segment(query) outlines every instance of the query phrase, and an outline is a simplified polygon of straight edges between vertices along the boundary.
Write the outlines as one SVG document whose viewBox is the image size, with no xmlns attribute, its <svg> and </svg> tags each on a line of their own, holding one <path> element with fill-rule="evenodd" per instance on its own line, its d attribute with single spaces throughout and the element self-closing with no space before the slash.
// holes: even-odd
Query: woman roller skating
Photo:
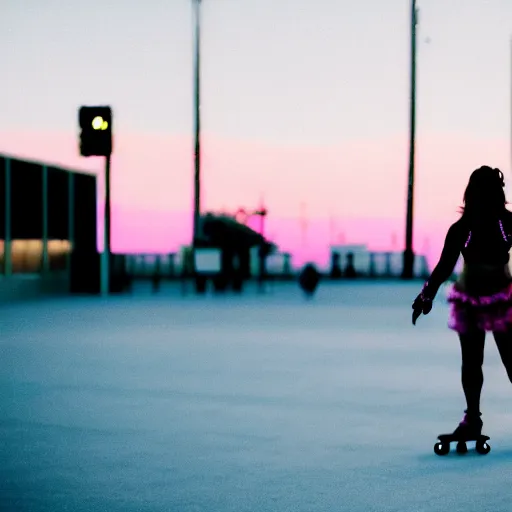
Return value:
<svg viewBox="0 0 512 512">
<path fill-rule="evenodd" d="M 512 383 L 512 280 L 508 265 L 510 249 L 512 245 L 512 213 L 506 209 L 503 174 L 500 170 L 484 166 L 472 173 L 463 198 L 462 217 L 449 228 L 439 262 L 413 304 L 413 325 L 421 314 L 428 314 L 439 288 L 451 275 L 461 253 L 464 260 L 463 270 L 448 294 L 450 309 L 449 327 L 458 333 L 462 355 L 462 384 L 467 406 L 464 417 L 453 434 L 455 437 L 473 439 L 481 434 L 483 424 L 481 419 L 480 400 L 483 378 L 482 370 L 486 331 L 492 331 L 501 359 Z"/>
</svg>

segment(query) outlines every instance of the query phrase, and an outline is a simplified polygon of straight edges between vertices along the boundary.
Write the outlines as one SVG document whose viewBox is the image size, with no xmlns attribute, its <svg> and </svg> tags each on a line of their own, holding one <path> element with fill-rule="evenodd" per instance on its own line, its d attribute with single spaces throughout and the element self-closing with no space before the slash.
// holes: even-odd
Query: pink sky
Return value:
<svg viewBox="0 0 512 512">
<path fill-rule="evenodd" d="M 203 209 L 235 211 L 239 207 L 257 207 L 263 194 L 269 213 L 266 231 L 284 250 L 292 251 L 297 262 L 312 258 L 320 262 L 327 260 L 327 247 L 331 242 L 366 243 L 374 250 L 403 249 L 407 166 L 407 137 L 399 137 L 370 140 L 347 140 L 335 146 L 286 146 L 246 140 L 228 140 L 205 134 L 203 144 Z M 112 238 L 113 250 L 119 252 L 168 252 L 189 241 L 190 236 L 192 193 L 192 139 L 175 136 L 120 133 L 116 136 L 112 170 L 113 231 Z M 415 204 L 415 247 L 418 252 L 426 252 L 431 264 L 437 260 L 447 227 L 457 218 L 456 211 L 470 172 L 481 164 L 500 166 L 508 177 L 511 145 L 508 140 L 474 138 L 445 134 L 433 137 L 419 136 L 417 144 L 417 170 Z M 19 133 L 0 133 L 0 152 L 91 171 L 99 175 L 99 193 L 103 193 L 102 160 L 78 157 L 76 135 L 67 133 Z M 301 216 L 307 220 L 307 229 L 302 229 Z"/>
<path fill-rule="evenodd" d="M 268 232 L 283 249 L 293 252 L 299 261 L 306 258 L 325 259 L 327 245 L 343 231 L 345 242 L 367 242 L 371 249 L 389 249 L 394 232 L 399 250 L 403 248 L 408 158 L 410 35 L 409 1 L 399 0 L 356 2 L 349 0 L 295 0 L 292 12 L 287 3 L 270 0 L 202 2 L 201 119 L 204 137 L 204 209 L 236 210 L 239 206 L 257 207 L 263 194 L 269 211 Z M 25 2 L 12 0 L 1 13 L 0 56 L 4 78 L 0 98 L 0 151 L 102 173 L 101 161 L 78 157 L 76 109 L 81 105 L 112 105 L 116 140 L 112 172 L 113 246 L 116 251 L 172 251 L 190 239 L 192 195 L 193 57 L 192 3 L 188 1 L 151 0 L 151 10 L 142 2 L 91 0 L 78 10 L 67 0 Z M 512 4 L 510 0 L 463 1 L 430 0 L 419 3 L 417 59 L 417 173 L 415 207 L 415 246 L 421 252 L 428 237 L 431 260 L 437 259 L 447 227 L 453 222 L 470 172 L 483 164 L 497 166 L 510 176 L 510 45 Z M 300 227 L 301 215 L 309 220 L 306 242 Z"/>
</svg>

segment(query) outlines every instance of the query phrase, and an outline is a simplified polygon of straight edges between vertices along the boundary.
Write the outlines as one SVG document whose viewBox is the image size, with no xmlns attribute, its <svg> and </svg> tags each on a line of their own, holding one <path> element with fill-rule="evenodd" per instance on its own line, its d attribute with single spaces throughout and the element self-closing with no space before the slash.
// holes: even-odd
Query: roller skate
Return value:
<svg viewBox="0 0 512 512">
<path fill-rule="evenodd" d="M 434 445 L 434 452 L 438 455 L 445 455 L 450 452 L 450 442 L 457 442 L 456 448 L 457 454 L 465 454 L 468 450 L 466 441 L 476 441 L 475 448 L 478 453 L 484 455 L 490 452 L 490 446 L 487 442 L 490 438 L 482 434 L 483 423 L 480 417 L 480 412 L 472 414 L 465 411 L 464 417 L 452 434 L 442 434 L 438 436 L 439 442 Z"/>
</svg>

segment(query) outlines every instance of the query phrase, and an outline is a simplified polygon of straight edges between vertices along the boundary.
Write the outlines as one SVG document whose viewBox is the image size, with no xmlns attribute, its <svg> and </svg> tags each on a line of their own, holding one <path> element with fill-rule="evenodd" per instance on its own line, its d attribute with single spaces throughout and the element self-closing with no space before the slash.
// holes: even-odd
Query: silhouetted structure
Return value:
<svg viewBox="0 0 512 512">
<path fill-rule="evenodd" d="M 221 265 L 220 272 L 204 273 L 195 273 L 196 292 L 202 293 L 206 292 L 206 282 L 212 279 L 216 291 L 222 292 L 228 289 L 238 292 L 242 291 L 244 281 L 250 278 L 250 252 L 253 247 L 259 247 L 260 266 L 260 279 L 263 280 L 265 272 L 265 260 L 274 246 L 265 240 L 263 236 L 246 226 L 227 216 L 217 215 L 209 213 L 201 217 L 201 232 L 203 236 L 197 243 L 196 248 L 201 249 L 218 249 L 221 254 Z M 190 264 L 185 266 L 190 270 L 194 267 Z"/>
<path fill-rule="evenodd" d="M 337 252 L 333 252 L 331 256 L 331 263 L 330 278 L 333 279 L 338 279 L 342 278 L 342 273 L 340 261 L 340 254 Z"/>
<path fill-rule="evenodd" d="M 193 234 L 192 241 L 193 247 L 196 247 L 201 237 L 200 227 L 201 219 L 201 65 L 200 61 L 201 51 L 201 0 L 193 0 L 195 30 L 194 37 L 194 134 L 194 198 L 193 221 Z"/>
<path fill-rule="evenodd" d="M 346 255 L 347 260 L 347 264 L 345 268 L 344 275 L 347 278 L 353 278 L 357 277 L 357 273 L 354 264 L 354 254 L 351 252 Z"/>
<path fill-rule="evenodd" d="M 375 255 L 374 253 L 370 253 L 369 256 L 370 256 L 369 267 L 368 273 L 369 277 L 376 277 L 375 259 Z"/>
<path fill-rule="evenodd" d="M 85 293 L 99 293 L 99 257 L 97 249 L 97 187 L 94 175 L 46 164 L 5 156 L 0 156 L 0 272 L 4 277 L 2 289 L 4 297 L 31 295 L 46 291 Z M 39 279 L 19 279 L 28 273 Z"/>
<path fill-rule="evenodd" d="M 416 122 L 416 48 L 418 13 L 416 5 L 416 0 L 411 0 L 411 61 L 410 84 L 410 122 L 409 145 L 409 164 L 407 194 L 406 225 L 405 249 L 403 255 L 403 266 L 402 279 L 412 279 L 414 276 L 414 267 L 415 255 L 413 249 L 413 230 L 414 208 L 414 190 L 415 168 L 415 144 Z"/>
</svg>

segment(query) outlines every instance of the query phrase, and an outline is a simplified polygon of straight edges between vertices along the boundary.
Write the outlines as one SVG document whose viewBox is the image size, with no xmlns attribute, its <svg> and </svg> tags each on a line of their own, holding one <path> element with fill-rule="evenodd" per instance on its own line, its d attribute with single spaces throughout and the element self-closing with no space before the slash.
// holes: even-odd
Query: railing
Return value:
<svg viewBox="0 0 512 512">
<path fill-rule="evenodd" d="M 399 278 L 402 268 L 402 258 L 400 253 L 366 252 L 352 255 L 352 273 L 347 267 L 346 258 L 336 258 L 334 254 L 330 267 L 324 274 L 334 279 L 353 277 L 384 278 Z M 184 278 L 184 255 L 175 253 L 169 254 L 139 254 L 117 255 L 119 271 L 125 273 L 128 279 L 147 279 L 172 280 Z M 43 271 L 43 244 L 41 240 L 14 240 L 11 245 L 11 265 L 13 274 L 28 273 L 37 274 Z M 265 276 L 271 279 L 291 279 L 301 270 L 292 268 L 290 255 L 285 253 L 270 254 L 266 260 Z M 63 240 L 49 240 L 48 245 L 48 271 L 66 270 L 68 263 L 68 256 L 71 250 L 70 242 Z M 429 271 L 425 257 L 419 256 L 416 259 L 414 276 L 424 278 L 428 277 Z M 4 270 L 4 243 L 0 240 L 0 276 Z M 219 259 L 214 257 L 213 267 L 205 272 L 213 275 L 219 272 Z M 254 278 L 259 277 L 257 260 L 253 259 L 250 274 Z M 208 265 L 208 258 L 200 258 L 200 266 Z"/>
<path fill-rule="evenodd" d="M 351 275 L 347 270 L 345 262 L 339 262 L 339 269 L 335 270 L 335 265 L 331 264 L 331 268 L 324 273 L 326 277 L 330 277 L 334 279 L 342 279 L 350 277 L 383 278 L 399 278 L 402 270 L 402 257 L 400 253 L 380 252 L 368 252 L 363 255 L 355 254 L 352 261 L 355 273 Z M 183 257 L 175 253 L 169 254 L 131 254 L 125 255 L 126 272 L 131 279 L 155 279 L 166 280 L 181 279 L 183 275 Z M 299 273 L 301 269 L 292 269 L 290 262 L 290 256 L 286 254 L 273 254 L 267 258 L 265 275 L 270 278 L 288 278 L 293 277 Z M 427 278 L 430 272 L 425 256 L 417 256 L 415 263 L 414 275 L 418 278 Z M 216 262 L 208 273 L 217 273 Z M 258 277 L 258 272 L 254 270 L 250 272 L 253 279 Z"/>
</svg>

